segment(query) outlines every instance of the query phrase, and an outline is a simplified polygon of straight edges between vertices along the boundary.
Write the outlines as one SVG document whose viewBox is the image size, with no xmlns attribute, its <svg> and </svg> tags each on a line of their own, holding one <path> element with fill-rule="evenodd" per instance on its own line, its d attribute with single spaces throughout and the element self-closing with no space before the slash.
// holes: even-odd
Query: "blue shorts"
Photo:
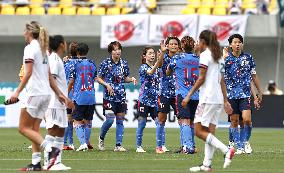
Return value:
<svg viewBox="0 0 284 173">
<path fill-rule="evenodd" d="M 72 114 L 72 109 L 68 108 L 66 109 L 67 113 L 68 114 Z"/>
<path fill-rule="evenodd" d="M 107 100 L 104 99 L 103 102 L 103 115 L 105 116 L 107 111 L 110 110 L 116 115 L 116 114 L 121 113 L 126 113 L 127 109 L 127 104 L 124 102 L 115 102 Z"/>
<path fill-rule="evenodd" d="M 240 116 L 242 115 L 242 111 L 245 110 L 251 110 L 251 99 L 249 98 L 243 98 L 239 99 L 230 99 L 228 100 L 231 105 L 232 109 L 233 109 L 233 113 L 231 114 L 239 114 Z"/>
<path fill-rule="evenodd" d="M 83 119 L 86 120 L 93 120 L 93 116 L 95 108 L 95 104 L 91 105 L 79 105 L 75 102 L 74 101 L 75 107 L 75 108 L 72 115 L 73 119 L 77 121 L 82 121 Z"/>
<path fill-rule="evenodd" d="M 176 98 L 167 98 L 163 96 L 159 96 L 158 99 L 158 112 L 167 113 L 171 112 L 170 111 L 170 107 L 172 107 L 174 111 L 175 116 L 176 114 Z"/>
<path fill-rule="evenodd" d="M 137 108 L 138 112 L 138 116 L 140 116 L 146 118 L 148 117 L 149 114 L 153 120 L 155 120 L 157 116 L 158 112 L 157 113 L 158 109 L 157 107 L 153 107 L 147 106 L 142 103 L 138 101 L 138 107 L 137 105 L 138 110 Z"/>
<path fill-rule="evenodd" d="M 188 103 L 186 108 L 183 108 L 181 104 L 183 99 L 184 99 L 181 95 L 177 95 L 179 96 L 176 96 L 177 100 L 177 118 L 180 119 L 190 119 L 192 121 L 194 120 L 195 114 L 199 101 L 200 100 L 190 100 L 189 103 Z"/>
</svg>

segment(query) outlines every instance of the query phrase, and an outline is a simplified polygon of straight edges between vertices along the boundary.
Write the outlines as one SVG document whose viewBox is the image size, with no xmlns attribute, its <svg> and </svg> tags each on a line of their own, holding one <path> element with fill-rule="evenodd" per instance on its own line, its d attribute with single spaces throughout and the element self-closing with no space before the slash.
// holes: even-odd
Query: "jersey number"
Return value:
<svg viewBox="0 0 284 173">
<path fill-rule="evenodd" d="M 85 83 L 85 75 L 83 72 L 81 75 L 82 86 L 81 87 L 81 91 L 87 91 L 85 90 L 91 91 L 93 87 L 92 86 L 91 77 L 92 79 L 92 73 L 87 73 L 88 79 L 87 83 Z M 87 86 L 87 90 L 86 88 Z"/>
<path fill-rule="evenodd" d="M 195 68 L 191 68 L 190 71 L 190 78 L 189 80 L 189 75 L 188 71 L 189 72 L 188 68 L 185 68 L 183 69 L 184 75 L 185 86 L 187 86 L 194 85 L 194 84 L 198 77 L 197 74 L 196 74 L 193 72 L 199 69 Z"/>
</svg>

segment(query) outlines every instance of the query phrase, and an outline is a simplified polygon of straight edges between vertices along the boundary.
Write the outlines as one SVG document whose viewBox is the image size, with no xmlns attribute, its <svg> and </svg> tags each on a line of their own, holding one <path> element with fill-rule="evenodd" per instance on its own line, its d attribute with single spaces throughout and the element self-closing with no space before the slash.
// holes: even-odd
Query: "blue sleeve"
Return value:
<svg viewBox="0 0 284 173">
<path fill-rule="evenodd" d="M 146 75 L 147 73 L 147 69 L 144 64 L 140 66 L 142 67 L 139 68 L 139 76 L 142 77 Z"/>
<path fill-rule="evenodd" d="M 124 63 L 124 76 L 127 77 L 130 75 L 130 70 L 127 62 L 125 60 Z"/>
<path fill-rule="evenodd" d="M 94 61 L 91 61 L 94 67 L 93 74 L 94 74 L 94 78 L 98 77 L 97 76 L 97 69 L 96 65 Z"/>
<path fill-rule="evenodd" d="M 77 64 L 80 62 L 78 62 L 72 65 L 70 65 L 70 75 L 69 79 L 77 77 L 76 76 L 76 69 L 75 71 Z"/>
<path fill-rule="evenodd" d="M 107 65 L 106 67 L 106 61 L 104 60 L 100 65 L 98 70 L 97 75 L 101 77 L 105 77 L 107 69 L 106 70 Z"/>
<path fill-rule="evenodd" d="M 173 71 L 175 70 L 176 65 L 176 61 L 177 61 L 176 57 L 173 57 L 170 62 L 168 66 L 169 69 Z"/>
</svg>

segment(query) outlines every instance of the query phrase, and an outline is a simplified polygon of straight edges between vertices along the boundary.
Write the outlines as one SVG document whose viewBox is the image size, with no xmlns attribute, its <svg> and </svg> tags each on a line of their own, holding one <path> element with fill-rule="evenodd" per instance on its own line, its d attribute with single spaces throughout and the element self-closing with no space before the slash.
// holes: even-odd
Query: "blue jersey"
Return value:
<svg viewBox="0 0 284 173">
<path fill-rule="evenodd" d="M 181 53 L 176 55 L 172 58 L 170 63 L 168 67 L 173 71 L 175 71 L 176 79 L 176 92 L 175 90 L 176 95 L 181 95 L 184 99 L 198 78 L 199 74 L 199 58 L 193 54 L 183 53 Z M 191 99 L 194 100 L 199 100 L 199 92 L 197 91 L 192 95 Z"/>
<path fill-rule="evenodd" d="M 95 94 L 94 83 L 95 79 L 97 76 L 97 69 L 95 64 L 92 60 L 83 58 L 85 59 L 79 59 L 72 70 L 71 74 L 71 78 L 74 78 L 74 91 L 73 100 L 79 105 L 91 105 L 95 104 L 96 100 L 95 99 Z"/>
<path fill-rule="evenodd" d="M 229 100 L 230 99 L 234 99 L 247 98 L 251 97 L 251 91 L 250 84 L 252 79 L 251 75 L 256 73 L 255 70 L 256 65 L 255 64 L 253 57 L 249 54 L 245 53 L 241 53 L 239 57 L 235 57 L 233 54 L 229 54 L 229 55 L 225 60 L 225 72 L 224 77 L 226 85 Z"/>
<path fill-rule="evenodd" d="M 139 96 L 139 101 L 144 105 L 152 107 L 157 107 L 158 93 L 159 82 L 158 78 L 159 78 L 157 70 L 156 71 L 156 72 L 151 75 L 146 73 L 148 72 L 146 71 L 153 69 L 147 64 L 143 64 L 139 69 L 139 73 L 141 86 Z"/>
<path fill-rule="evenodd" d="M 74 69 L 74 65 L 75 65 L 78 59 L 77 57 L 71 57 L 71 58 L 67 60 L 64 64 L 64 66 L 66 77 L 67 84 L 68 86 L 71 76 L 70 78 L 71 74 L 71 69 Z M 71 99 L 73 99 L 73 90 L 68 93 L 68 97 Z"/>
<path fill-rule="evenodd" d="M 163 65 L 162 66 L 159 70 L 160 70 L 160 89 L 159 94 L 167 98 L 174 98 L 175 96 L 175 78 L 174 74 L 172 74 L 169 76 L 166 75 L 166 71 L 169 64 L 171 60 L 170 56 L 167 54 L 165 54 L 164 57 Z"/>
<path fill-rule="evenodd" d="M 106 58 L 100 65 L 98 72 L 98 76 L 99 76 L 107 83 L 112 87 L 114 91 L 114 95 L 109 95 L 107 90 L 105 87 L 104 98 L 106 100 L 116 102 L 125 102 L 126 100 L 126 95 L 124 83 L 125 83 L 125 78 L 129 76 L 130 72 L 128 64 L 126 60 L 120 59 L 117 64 L 111 59 L 113 58 Z"/>
</svg>

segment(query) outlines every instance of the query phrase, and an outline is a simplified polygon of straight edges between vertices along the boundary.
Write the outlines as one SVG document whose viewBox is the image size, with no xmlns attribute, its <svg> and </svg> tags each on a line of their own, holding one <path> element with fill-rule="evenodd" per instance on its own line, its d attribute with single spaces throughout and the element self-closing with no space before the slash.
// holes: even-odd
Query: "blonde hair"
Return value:
<svg viewBox="0 0 284 173">
<path fill-rule="evenodd" d="M 36 21 L 31 21 L 31 22 L 26 24 L 26 30 L 32 33 L 33 38 L 38 40 L 40 45 L 41 50 L 43 55 L 46 55 L 47 49 L 48 51 L 49 43 L 49 38 L 47 30 L 43 27 Z"/>
</svg>

